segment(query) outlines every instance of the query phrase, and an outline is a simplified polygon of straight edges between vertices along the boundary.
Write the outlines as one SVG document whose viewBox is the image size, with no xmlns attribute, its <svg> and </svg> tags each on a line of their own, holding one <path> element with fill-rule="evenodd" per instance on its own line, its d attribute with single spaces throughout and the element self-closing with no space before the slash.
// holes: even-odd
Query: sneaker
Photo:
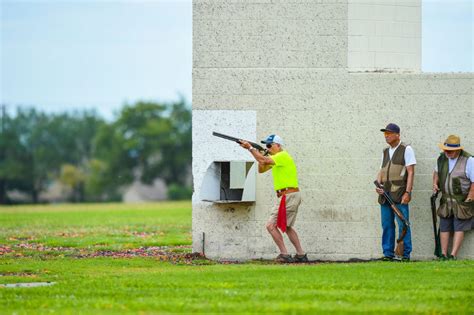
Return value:
<svg viewBox="0 0 474 315">
<path fill-rule="evenodd" d="M 457 260 L 457 257 L 452 255 L 448 255 L 447 260 Z"/>
<path fill-rule="evenodd" d="M 279 254 L 276 258 L 275 260 L 278 262 L 285 263 L 290 263 L 294 262 L 293 258 L 288 254 Z"/>
<path fill-rule="evenodd" d="M 447 261 L 448 259 L 448 257 L 444 255 L 442 255 L 437 259 L 440 261 Z"/>
<path fill-rule="evenodd" d="M 297 255 L 297 254 L 293 257 L 294 261 L 294 262 L 299 263 L 304 263 L 309 262 L 308 257 L 307 259 L 307 254 L 301 255 Z"/>
<path fill-rule="evenodd" d="M 384 256 L 378 260 L 382 261 L 393 261 L 394 259 L 393 257 Z"/>
<path fill-rule="evenodd" d="M 400 261 L 403 262 L 410 262 L 410 258 L 408 257 L 402 257 Z"/>
</svg>

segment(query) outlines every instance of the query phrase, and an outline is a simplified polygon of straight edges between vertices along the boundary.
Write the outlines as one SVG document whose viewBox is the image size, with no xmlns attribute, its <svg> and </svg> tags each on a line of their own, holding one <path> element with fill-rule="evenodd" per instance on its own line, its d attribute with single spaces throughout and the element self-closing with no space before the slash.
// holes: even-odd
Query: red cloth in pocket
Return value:
<svg viewBox="0 0 474 315">
<path fill-rule="evenodd" d="M 277 226 L 284 234 L 286 231 L 287 227 L 287 223 L 286 204 L 286 195 L 283 195 L 281 198 L 280 204 L 277 217 Z"/>
</svg>

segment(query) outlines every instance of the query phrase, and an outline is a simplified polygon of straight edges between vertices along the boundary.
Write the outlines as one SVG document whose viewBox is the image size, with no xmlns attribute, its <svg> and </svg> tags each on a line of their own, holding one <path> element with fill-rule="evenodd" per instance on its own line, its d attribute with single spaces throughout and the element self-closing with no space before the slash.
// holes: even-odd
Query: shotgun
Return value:
<svg viewBox="0 0 474 315">
<path fill-rule="evenodd" d="M 398 218 L 402 221 L 403 225 L 402 231 L 397 240 L 396 239 L 397 245 L 395 250 L 395 254 L 399 257 L 402 257 L 404 249 L 403 240 L 407 232 L 410 225 L 409 221 L 407 220 L 398 208 L 397 208 L 395 203 L 387 191 L 385 191 L 384 187 L 376 180 L 374 183 L 376 187 L 384 190 L 383 194 L 386 199 L 389 203 L 393 211 Z"/>
<path fill-rule="evenodd" d="M 441 229 L 437 228 L 437 224 L 436 203 L 436 202 L 439 191 L 433 193 L 430 199 L 431 203 L 432 219 L 433 223 L 433 227 L 435 246 L 434 255 L 438 257 L 441 257 L 442 255 L 440 241 L 440 230 Z"/>
<path fill-rule="evenodd" d="M 223 134 L 217 132 L 213 132 L 212 134 L 217 137 L 219 137 L 228 140 L 233 141 L 240 144 L 242 139 L 237 138 Z M 269 154 L 269 151 L 258 144 L 257 143 L 245 140 L 246 141 L 253 147 L 256 149 L 265 156 Z"/>
</svg>

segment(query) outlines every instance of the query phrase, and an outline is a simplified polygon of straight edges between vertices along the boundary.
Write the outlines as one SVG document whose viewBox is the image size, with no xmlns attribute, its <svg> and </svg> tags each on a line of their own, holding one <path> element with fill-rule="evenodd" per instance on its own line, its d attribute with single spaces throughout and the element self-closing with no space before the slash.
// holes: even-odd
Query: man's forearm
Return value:
<svg viewBox="0 0 474 315">
<path fill-rule="evenodd" d="M 474 183 L 471 183 L 469 193 L 468 191 L 468 195 L 466 199 L 474 200 Z"/>
<path fill-rule="evenodd" d="M 408 176 L 407 181 L 407 185 L 406 189 L 408 192 L 412 192 L 413 188 L 414 176 L 414 165 L 411 165 L 407 167 Z"/>
<path fill-rule="evenodd" d="M 265 164 L 266 159 L 259 151 L 255 149 L 248 150 L 259 164 Z"/>
<path fill-rule="evenodd" d="M 271 170 L 271 165 L 269 165 L 258 163 L 258 169 L 259 173 L 263 173 L 269 170 L 270 168 Z"/>
<path fill-rule="evenodd" d="M 435 172 L 437 171 L 433 172 L 433 190 L 439 190 L 439 177 L 437 172 Z"/>
<path fill-rule="evenodd" d="M 382 175 L 380 170 L 377 175 L 377 180 L 380 184 L 384 184 L 382 182 Z"/>
</svg>

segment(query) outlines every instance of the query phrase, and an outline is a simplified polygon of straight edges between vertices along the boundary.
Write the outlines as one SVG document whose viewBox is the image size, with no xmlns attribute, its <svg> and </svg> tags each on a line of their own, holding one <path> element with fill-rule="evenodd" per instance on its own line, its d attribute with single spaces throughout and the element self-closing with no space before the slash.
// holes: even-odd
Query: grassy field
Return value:
<svg viewBox="0 0 474 315">
<path fill-rule="evenodd" d="M 323 263 L 303 265 L 280 265 L 264 262 L 251 262 L 244 264 L 220 264 L 190 253 L 191 204 L 186 202 L 142 205 L 110 205 L 23 207 L 0 207 L 0 284 L 51 281 L 54 285 L 46 287 L 24 288 L 0 288 L 0 314 L 62 313 L 84 313 L 274 313 L 279 312 L 299 314 L 324 313 L 381 313 L 474 314 L 474 263 L 469 261 L 393 263 L 387 262 L 355 263 Z"/>
</svg>

